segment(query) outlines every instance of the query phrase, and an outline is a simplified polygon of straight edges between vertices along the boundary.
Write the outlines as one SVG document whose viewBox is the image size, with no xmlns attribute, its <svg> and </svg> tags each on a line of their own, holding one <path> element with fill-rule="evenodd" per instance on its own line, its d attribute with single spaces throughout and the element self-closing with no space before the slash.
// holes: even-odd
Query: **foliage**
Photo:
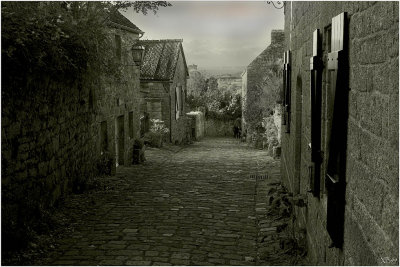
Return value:
<svg viewBox="0 0 400 267">
<path fill-rule="evenodd" d="M 133 4 L 133 9 L 138 13 L 140 12 L 144 14 L 145 15 L 147 15 L 148 10 L 152 10 L 155 15 L 159 7 L 165 7 L 172 6 L 171 4 L 165 1 L 136 1 L 134 5 Z M 132 2 L 128 2 L 129 4 Z"/>
<path fill-rule="evenodd" d="M 151 119 L 151 124 L 150 131 L 154 133 L 167 134 L 169 133 L 169 130 L 165 125 L 164 121 L 162 121 L 158 119 Z"/>
<path fill-rule="evenodd" d="M 261 126 L 263 133 L 265 129 L 262 124 L 264 119 L 272 115 L 274 106 L 282 101 L 282 81 L 281 70 L 282 60 L 276 60 L 263 74 L 260 80 L 251 88 L 248 89 L 252 92 L 247 94 L 247 98 L 245 99 L 246 107 L 243 113 L 248 131 L 251 132 L 260 132 Z"/>
<path fill-rule="evenodd" d="M 7 70 L 7 74 L 2 77 L 10 78 L 9 82 L 18 77 L 25 76 L 20 74 L 41 74 L 46 73 L 53 77 L 61 78 L 66 77 L 74 78 L 88 72 L 96 76 L 103 74 L 118 74 L 120 66 L 111 50 L 113 40 L 109 34 L 107 24 L 109 16 L 120 9 L 125 9 L 132 6 L 136 12 L 142 11 L 146 14 L 148 10 L 156 11 L 159 6 L 170 6 L 165 2 L 97 2 L 86 1 L 82 2 L 64 2 L 53 1 L 49 2 L 3 2 L 1 11 L 2 19 L 2 62 L 8 69 L 3 68 L 3 75 Z"/>
<path fill-rule="evenodd" d="M 216 78 L 212 77 L 205 79 L 200 76 L 196 75 L 194 81 L 192 85 L 193 87 L 190 94 L 188 95 L 187 102 L 191 110 L 204 109 L 206 118 L 209 118 L 226 121 L 230 120 L 234 120 L 241 117 L 242 111 L 241 97 L 240 93 L 234 94 L 228 90 L 224 92 L 218 88 L 218 83 Z"/>
</svg>

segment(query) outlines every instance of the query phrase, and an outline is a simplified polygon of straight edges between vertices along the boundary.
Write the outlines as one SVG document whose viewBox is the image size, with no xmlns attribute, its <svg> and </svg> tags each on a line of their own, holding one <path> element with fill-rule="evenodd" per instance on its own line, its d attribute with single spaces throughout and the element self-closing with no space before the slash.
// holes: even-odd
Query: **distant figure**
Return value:
<svg viewBox="0 0 400 267">
<path fill-rule="evenodd" d="M 239 134 L 239 127 L 235 126 L 233 127 L 234 137 L 234 138 L 238 138 Z"/>
<path fill-rule="evenodd" d="M 240 140 L 241 130 L 241 118 L 237 118 L 234 123 L 234 127 L 233 128 L 234 132 L 234 136 L 235 138 L 239 138 Z"/>
</svg>

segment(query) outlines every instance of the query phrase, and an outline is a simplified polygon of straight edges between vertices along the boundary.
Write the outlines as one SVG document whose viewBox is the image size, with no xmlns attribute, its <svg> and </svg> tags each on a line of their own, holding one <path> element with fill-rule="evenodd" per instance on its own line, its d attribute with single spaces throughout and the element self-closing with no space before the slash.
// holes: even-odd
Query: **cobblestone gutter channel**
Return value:
<svg viewBox="0 0 400 267">
<path fill-rule="evenodd" d="M 71 195 L 57 212 L 58 216 L 64 223 L 58 225 L 57 235 L 45 242 L 36 241 L 25 260 L 13 264 L 36 265 L 285 265 L 290 255 L 287 251 L 282 255 L 282 244 L 291 243 L 282 241 L 288 236 L 277 233 L 281 223 L 279 217 L 267 215 L 269 211 L 267 195 L 270 189 L 277 186 L 274 182 L 279 176 L 279 162 L 268 156 L 266 151 L 253 149 L 232 139 L 207 139 L 184 148 L 151 149 L 147 151 L 145 164 L 119 168 L 116 176 L 101 178 L 96 189 L 80 195 Z"/>
</svg>

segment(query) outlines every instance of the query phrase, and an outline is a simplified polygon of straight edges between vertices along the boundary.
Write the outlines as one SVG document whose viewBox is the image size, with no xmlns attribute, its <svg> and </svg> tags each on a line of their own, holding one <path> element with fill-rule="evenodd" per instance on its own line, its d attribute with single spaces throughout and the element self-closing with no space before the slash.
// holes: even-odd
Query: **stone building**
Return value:
<svg viewBox="0 0 400 267">
<path fill-rule="evenodd" d="M 159 119 L 164 121 L 166 127 L 170 128 L 170 142 L 175 143 L 181 143 L 185 140 L 187 132 L 185 117 L 186 112 L 185 107 L 186 103 L 188 70 L 185 58 L 181 39 L 171 39 L 167 40 L 143 40 L 139 42 L 145 49 L 140 75 L 140 91 L 141 95 L 140 114 L 148 113 L 150 119 Z"/>
<path fill-rule="evenodd" d="M 132 49 L 137 43 L 139 39 L 144 33 L 139 28 L 118 12 L 112 15 L 109 22 L 110 28 L 110 34 L 114 36 L 115 52 L 117 57 L 123 67 L 123 74 L 121 79 L 116 80 L 111 77 L 104 77 L 102 82 L 103 86 L 99 87 L 94 97 L 97 105 L 96 120 L 101 126 L 99 141 L 100 150 L 109 151 L 116 160 L 116 165 L 129 165 L 132 161 L 132 152 L 134 139 L 139 138 L 140 123 L 139 116 L 139 94 L 140 82 L 139 78 L 140 72 L 139 63 L 135 63 L 132 54 Z"/>
<path fill-rule="evenodd" d="M 285 71 L 284 98 L 285 113 L 283 118 L 281 171 L 285 185 L 295 197 L 305 199 L 306 207 L 295 207 L 296 219 L 293 226 L 306 237 L 311 264 L 332 265 L 398 265 L 398 226 L 399 175 L 398 170 L 398 101 L 399 97 L 398 42 L 398 2 L 286 2 L 284 9 L 285 15 L 285 36 L 286 40 L 284 66 Z"/>
<path fill-rule="evenodd" d="M 42 208 L 52 206 L 59 198 L 72 190 L 81 191 L 87 180 L 98 172 L 97 166 L 106 151 L 112 163 L 110 171 L 115 171 L 115 164 L 130 164 L 132 141 L 137 137 L 138 121 L 137 96 L 139 92 L 139 68 L 133 61 L 131 50 L 133 45 L 143 32 L 119 13 L 112 16 L 109 22 L 109 34 L 114 42 L 113 53 L 121 65 L 121 76 L 118 80 L 113 77 L 87 77 L 83 74 L 73 81 L 67 74 L 64 79 L 56 79 L 42 72 L 39 77 L 29 77 L 24 73 L 19 74 L 27 81 L 22 86 L 23 93 L 17 93 L 19 89 L 15 88 L 13 84 L 2 84 L 2 219 L 3 240 L 13 237 L 15 242 L 23 242 L 23 235 L 6 236 L 20 230 L 32 220 L 36 220 Z"/>
<path fill-rule="evenodd" d="M 282 80 L 281 75 L 281 69 L 284 47 L 284 32 L 281 30 L 273 30 L 271 33 L 271 42 L 269 46 L 248 65 L 242 74 L 242 86 L 241 90 L 242 96 L 242 124 L 243 132 L 247 132 L 247 137 L 250 138 L 256 131 L 258 126 L 260 127 L 264 117 L 267 117 L 272 110 L 273 110 L 276 103 L 275 99 L 278 98 Z"/>
</svg>

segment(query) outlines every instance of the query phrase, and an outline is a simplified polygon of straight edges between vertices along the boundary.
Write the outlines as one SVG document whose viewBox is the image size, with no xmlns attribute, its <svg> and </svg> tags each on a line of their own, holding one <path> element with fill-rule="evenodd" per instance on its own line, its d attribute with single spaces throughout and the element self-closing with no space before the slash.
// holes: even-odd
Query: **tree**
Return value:
<svg viewBox="0 0 400 267">
<path fill-rule="evenodd" d="M 80 2 L 76 1 L 52 2 L 2 2 L 2 64 L 8 68 L 3 68 L 2 73 L 7 82 L 15 82 L 15 79 L 22 79 L 23 74 L 41 74 L 46 73 L 53 77 L 77 77 L 84 72 L 90 72 L 94 75 L 118 73 L 118 67 L 111 51 L 112 40 L 108 34 L 107 22 L 110 15 L 119 10 L 131 7 L 137 12 L 142 12 L 146 14 L 150 9 L 155 13 L 159 7 L 172 5 L 164 1 L 148 2 L 130 2 L 126 1 L 118 2 L 94 2 L 90 1 Z"/>
</svg>

